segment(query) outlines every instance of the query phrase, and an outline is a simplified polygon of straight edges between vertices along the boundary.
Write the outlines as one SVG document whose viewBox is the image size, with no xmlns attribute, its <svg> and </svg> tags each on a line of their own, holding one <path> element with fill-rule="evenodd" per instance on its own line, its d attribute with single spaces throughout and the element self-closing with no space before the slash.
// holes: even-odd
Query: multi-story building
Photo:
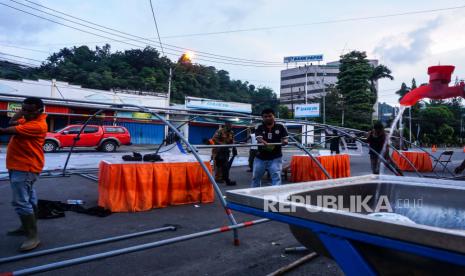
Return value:
<svg viewBox="0 0 465 276">
<path fill-rule="evenodd" d="M 325 65 L 307 65 L 286 69 L 281 71 L 280 103 L 286 106 L 293 111 L 294 105 L 301 104 L 305 104 L 305 95 L 307 94 L 308 101 L 326 96 L 329 87 L 336 84 L 340 64 L 338 60 L 334 62 L 330 62 Z M 378 65 L 378 60 L 368 60 L 373 67 Z"/>
<path fill-rule="evenodd" d="M 335 64 L 329 63 L 325 65 L 306 65 L 287 69 L 281 71 L 280 102 L 282 104 L 293 110 L 295 104 L 305 104 L 305 91 L 307 88 L 307 99 L 311 99 L 320 98 L 327 93 L 328 86 L 337 82 L 337 76 L 339 72 L 339 64 Z M 304 84 L 307 80 L 307 85 Z"/>
</svg>

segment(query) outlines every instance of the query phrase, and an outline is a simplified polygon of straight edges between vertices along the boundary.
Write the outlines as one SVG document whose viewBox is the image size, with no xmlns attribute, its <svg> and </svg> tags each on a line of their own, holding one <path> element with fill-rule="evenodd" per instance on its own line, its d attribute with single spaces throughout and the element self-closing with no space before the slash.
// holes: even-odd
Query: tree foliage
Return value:
<svg viewBox="0 0 465 276">
<path fill-rule="evenodd" d="M 35 78 L 56 79 L 89 88 L 107 90 L 113 89 L 157 92 L 166 93 L 168 89 L 169 70 L 172 69 L 172 88 L 171 101 L 177 103 L 183 103 L 185 96 L 203 97 L 228 101 L 251 103 L 255 114 L 268 107 L 278 109 L 278 100 L 272 89 L 265 87 L 258 88 L 247 82 L 231 79 L 228 72 L 211 66 L 206 66 L 199 64 L 194 64 L 183 54 L 176 63 L 166 57 L 162 57 L 157 50 L 151 47 L 112 52 L 110 45 L 106 44 L 102 47 L 97 47 L 93 50 L 86 46 L 64 48 L 49 56 L 46 62 L 31 74 L 8 75 L 2 74 L 0 76 L 18 79 L 31 77 Z"/>
<path fill-rule="evenodd" d="M 399 95 L 399 101 L 411 90 L 410 87 L 408 87 L 405 83 L 404 81 L 401 85 L 400 89 L 395 92 L 395 93 Z"/>
<path fill-rule="evenodd" d="M 417 140 L 421 143 L 430 145 L 431 144 L 443 145 L 460 144 L 460 122 L 463 111 L 462 100 L 460 97 L 447 100 L 429 100 L 425 99 L 417 103 L 411 107 L 412 125 L 412 136 L 414 141 Z M 403 96 L 417 87 L 415 79 L 413 77 L 410 88 L 404 82 L 396 93 L 402 98 Z M 406 130 L 406 137 L 408 137 L 409 119 L 406 111 L 403 116 L 404 126 Z M 426 85 L 425 83 L 420 86 Z"/>
<path fill-rule="evenodd" d="M 377 85 L 376 85 L 378 80 L 386 78 L 392 80 L 395 78 L 390 74 L 392 73 L 390 69 L 386 66 L 381 64 L 372 68 L 372 70 L 371 75 L 369 79 L 370 83 L 370 88 L 375 98 L 375 101 L 377 101 L 378 97 Z"/>
<path fill-rule="evenodd" d="M 421 135 L 425 142 L 435 144 L 448 143 L 452 143 L 452 135 L 454 134 L 454 130 L 449 124 L 453 123 L 454 117 L 453 113 L 449 110 L 447 106 L 429 106 L 420 110 L 419 115 L 420 126 L 422 130 Z"/>
<path fill-rule="evenodd" d="M 290 109 L 285 105 L 279 105 L 279 109 L 278 107 L 279 113 L 279 117 L 285 119 L 292 119 L 293 117 L 293 115 Z"/>
<path fill-rule="evenodd" d="M 8 61 L 0 60 L 0 78 L 10 79 L 15 80 L 20 80 L 23 78 L 33 78 L 33 69 L 30 67 L 24 66 L 14 63 Z"/>
<path fill-rule="evenodd" d="M 345 123 L 344 125 L 352 128 L 363 129 L 369 129 L 371 125 L 373 108 L 376 98 L 371 89 L 370 79 L 373 73 L 373 67 L 370 65 L 365 52 L 353 51 L 340 57 L 340 70 L 337 83 L 336 88 L 341 95 L 344 102 Z"/>
</svg>

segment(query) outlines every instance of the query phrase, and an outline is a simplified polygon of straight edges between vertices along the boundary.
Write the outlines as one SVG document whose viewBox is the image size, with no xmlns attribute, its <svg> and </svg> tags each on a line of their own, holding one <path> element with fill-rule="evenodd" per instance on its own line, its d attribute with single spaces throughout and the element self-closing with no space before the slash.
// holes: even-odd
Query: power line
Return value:
<svg viewBox="0 0 465 276">
<path fill-rule="evenodd" d="M 156 28 L 156 31 L 160 45 L 163 55 L 165 55 L 164 53 L 163 44 L 162 44 L 160 36 L 158 27 L 155 14 L 154 9 L 152 4 L 152 0 L 149 0 L 150 5 L 153 18 L 154 23 Z"/>
<path fill-rule="evenodd" d="M 121 40 L 99 34 L 89 31 L 85 30 L 66 24 L 32 13 L 7 4 L 1 3 L 0 4 L 10 8 L 30 15 L 44 20 L 70 28 L 76 30 L 96 36 L 133 46 L 139 48 L 145 48 L 142 46 L 138 45 Z M 252 67 L 282 67 L 283 65 L 278 66 L 276 65 L 259 65 L 247 63 L 241 61 L 233 62 L 226 62 L 220 61 L 204 58 L 196 58 L 199 60 L 216 63 L 241 66 Z M 48 13 L 37 9 L 31 8 L 32 9 L 60 18 L 66 21 L 72 22 L 72 23 L 84 26 L 91 29 L 95 30 L 115 36 L 121 37 L 127 39 L 127 37 L 107 32 L 100 29 L 96 28 L 83 24 L 57 16 Z M 178 57 L 178 53 L 166 52 L 173 55 Z M 179 52 L 179 50 L 173 50 Z M 14 0 L 9 1 L 15 2 Z M 18 4 L 25 5 L 20 3 Z M 130 40 L 134 41 L 135 39 Z"/>
<path fill-rule="evenodd" d="M 0 55 L 12 56 L 13 57 L 24 59 L 34 61 L 41 63 L 44 62 L 39 60 L 38 60 L 24 57 L 15 55 L 9 54 L 2 52 L 0 52 Z"/>
<path fill-rule="evenodd" d="M 22 65 L 21 67 L 20 65 L 7 60 L 0 59 L 0 62 L 3 64 L 0 66 L 0 70 L 2 68 L 6 68 L 6 70 L 14 71 L 23 73 L 24 71 L 22 70 L 26 70 L 30 68 L 31 67 L 23 68 L 27 66 Z"/>
<path fill-rule="evenodd" d="M 65 99 L 59 88 L 55 85 L 54 85 L 57 90 L 61 96 L 63 100 L 64 99 Z"/>
<path fill-rule="evenodd" d="M 2 60 L 6 61 L 20 65 L 27 67 L 36 67 L 39 65 L 29 63 L 22 61 L 17 60 L 8 58 L 6 57 L 0 57 Z"/>
<path fill-rule="evenodd" d="M 4 71 L 5 69 L 7 73 L 8 72 L 20 74 L 20 75 L 25 73 L 24 71 L 18 68 L 16 68 L 10 64 L 6 64 L 5 68 L 4 66 Z M 0 60 L 1 61 L 2 61 L 4 60 Z"/>
<path fill-rule="evenodd" d="M 275 65 L 284 66 L 279 62 L 263 61 L 247 59 L 232 57 L 205 52 L 169 44 L 164 43 L 164 45 L 161 45 L 161 40 L 157 41 L 142 37 L 134 35 L 111 28 L 82 19 L 74 16 L 33 2 L 34 1 L 24 0 L 30 3 L 52 11 L 78 20 L 84 22 L 97 26 L 110 31 L 115 32 L 140 39 L 144 40 L 144 44 L 147 40 L 159 44 L 163 48 L 168 48 L 174 51 L 180 52 L 191 51 L 196 52 L 198 56 L 203 56 L 223 60 L 239 62 L 259 64 L 266 65 Z M 110 33 L 109 32 L 94 28 L 87 25 L 76 22 L 56 15 L 51 14 L 16 1 L 14 0 L 9 0 L 12 2 L 46 14 L 83 26 L 106 33 Z M 125 41 L 135 41 L 135 39 L 129 39 Z M 120 36 L 120 35 L 111 34 L 111 35 Z"/>
<path fill-rule="evenodd" d="M 318 25 L 336 23 L 340 23 L 356 21 L 360 21 L 385 18 L 402 16 L 409 15 L 439 12 L 465 8 L 465 4 L 460 6 L 457 6 L 444 8 L 424 10 L 406 12 L 364 17 L 357 17 L 342 19 L 338 19 L 322 21 L 296 24 L 280 25 L 264 27 L 248 28 L 241 29 L 220 31 L 212 32 L 208 32 L 174 35 L 162 37 L 165 38 L 179 38 L 183 37 L 206 36 L 224 34 L 246 32 L 260 31 L 289 28 L 310 26 L 314 25 Z"/>
<path fill-rule="evenodd" d="M 31 51 L 43 53 L 50 54 L 48 51 L 44 51 L 35 49 L 28 48 L 12 45 L 10 45 L 0 44 L 0 46 L 10 48 L 14 48 L 18 49 Z"/>
</svg>

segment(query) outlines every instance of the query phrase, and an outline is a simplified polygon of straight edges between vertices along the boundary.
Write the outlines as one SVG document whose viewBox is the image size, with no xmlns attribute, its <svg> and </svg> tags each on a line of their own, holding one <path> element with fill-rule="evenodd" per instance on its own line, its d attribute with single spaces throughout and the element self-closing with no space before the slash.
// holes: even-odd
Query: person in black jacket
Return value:
<svg viewBox="0 0 465 276">
<path fill-rule="evenodd" d="M 371 165 L 372 173 L 375 174 L 379 174 L 380 166 L 380 161 L 378 155 L 375 153 L 382 154 L 382 150 L 385 143 L 386 137 L 386 135 L 384 129 L 384 125 L 380 122 L 375 122 L 373 130 L 369 131 L 367 141 L 370 147 L 373 151 L 369 151 Z"/>
<path fill-rule="evenodd" d="M 340 138 L 339 134 L 335 129 L 333 132 L 333 137 L 331 137 L 330 144 L 330 148 L 331 154 L 336 153 L 334 154 L 339 154 L 340 152 L 339 148 L 340 142 Z"/>
</svg>

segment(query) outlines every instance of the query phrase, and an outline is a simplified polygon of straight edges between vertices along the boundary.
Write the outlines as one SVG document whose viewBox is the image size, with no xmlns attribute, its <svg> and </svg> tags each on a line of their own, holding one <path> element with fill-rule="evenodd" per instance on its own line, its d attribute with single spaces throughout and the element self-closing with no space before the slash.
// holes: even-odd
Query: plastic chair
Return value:
<svg viewBox="0 0 465 276">
<path fill-rule="evenodd" d="M 435 162 L 433 168 L 433 172 L 434 170 L 438 164 L 438 163 L 442 163 L 440 164 L 444 165 L 443 167 L 443 172 L 445 171 L 448 164 L 449 163 L 451 162 L 452 156 L 454 152 L 452 151 L 445 151 L 441 153 L 441 154 Z"/>
</svg>

